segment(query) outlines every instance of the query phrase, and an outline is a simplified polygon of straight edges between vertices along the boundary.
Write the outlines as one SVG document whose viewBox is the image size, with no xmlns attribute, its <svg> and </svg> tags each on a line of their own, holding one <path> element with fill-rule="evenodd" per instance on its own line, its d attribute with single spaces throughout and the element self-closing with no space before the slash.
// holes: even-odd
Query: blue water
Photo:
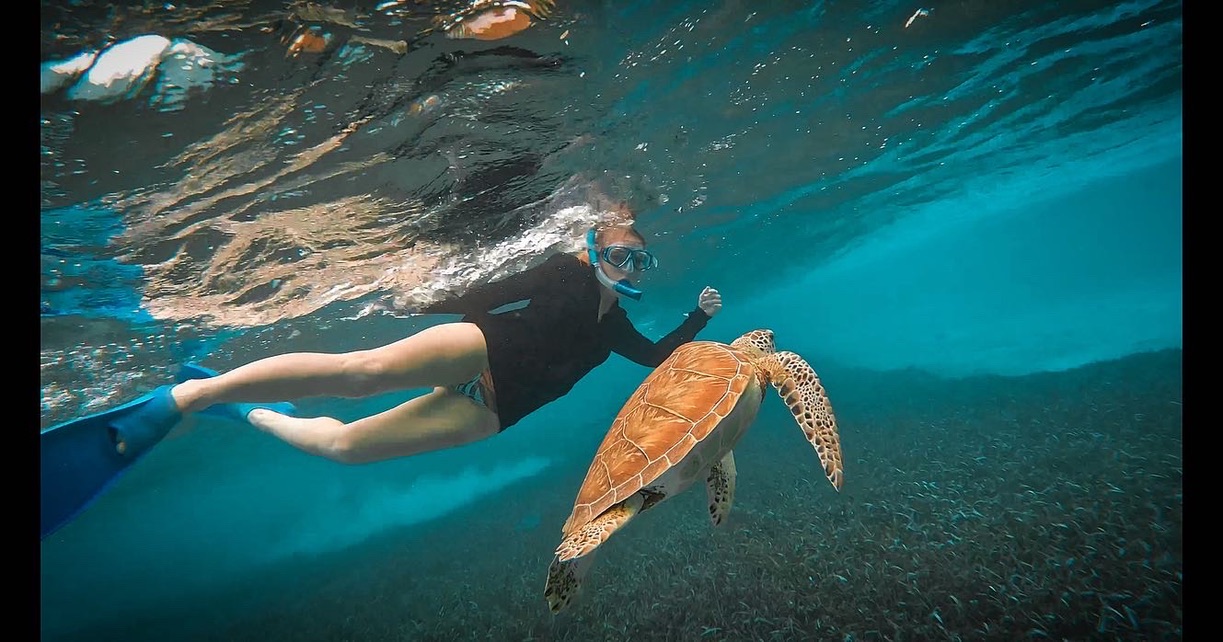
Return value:
<svg viewBox="0 0 1223 642">
<path fill-rule="evenodd" d="M 408 459 L 352 468 L 310 457 L 240 424 L 192 416 L 84 515 L 41 545 L 41 622 L 43 639 L 452 639 L 462 622 L 505 623 L 504 639 L 644 639 L 672 625 L 601 626 L 603 613 L 628 601 L 634 563 L 649 563 L 658 577 L 693 564 L 711 574 L 749 556 L 755 533 L 794 524 L 862 526 L 862 533 L 814 537 L 847 547 L 884 528 L 867 506 L 924 502 L 897 489 L 965 484 L 965 469 L 981 484 L 948 496 L 969 503 L 1022 494 L 1028 469 L 967 468 L 989 448 L 1026 443 L 1081 457 L 1079 471 L 1099 483 L 1064 505 L 1086 507 L 1145 470 L 1155 516 L 1116 510 L 1131 530 L 1112 549 L 1147 550 L 1145 567 L 1175 577 L 1173 593 L 1094 600 L 1127 592 L 1102 561 L 1084 608 L 1055 605 L 1081 578 L 1077 566 L 1045 587 L 1054 617 L 1000 625 L 985 611 L 954 616 L 953 591 L 926 587 L 940 619 L 924 612 L 875 638 L 1017 639 L 1034 631 L 1071 638 L 1178 638 L 1180 605 L 1180 352 L 1182 348 L 1182 26 L 1180 2 L 948 3 L 906 22 L 919 7 L 897 3 L 559 2 L 554 16 L 499 44 L 426 37 L 401 57 L 367 40 L 410 39 L 435 12 L 429 7 L 342 6 L 359 27 L 297 15 L 290 24 L 320 24 L 344 42 L 325 57 L 288 57 L 279 36 L 262 30 L 290 11 L 276 4 L 137 6 L 43 2 L 42 63 L 150 32 L 214 51 L 211 75 L 186 76 L 184 59 L 163 60 L 146 84 L 111 100 L 76 100 L 66 87 L 43 93 L 41 115 L 41 428 L 119 403 L 171 379 L 178 363 L 196 358 L 220 370 L 286 350 L 351 350 L 383 344 L 447 319 L 409 314 L 440 291 L 499 276 L 572 244 L 588 183 L 632 199 L 662 267 L 641 281 L 647 295 L 628 314 L 647 336 L 669 332 L 706 284 L 720 289 L 726 305 L 699 338 L 727 341 L 762 326 L 819 370 L 838 410 L 847 461 L 845 492 L 790 479 L 820 480 L 813 456 L 784 468 L 768 453 L 804 447 L 772 397 L 740 453 L 740 538 L 709 559 L 687 535 L 669 547 L 692 561 L 647 556 L 650 540 L 704 518 L 697 497 L 605 553 L 575 621 L 553 626 L 541 599 L 544 571 L 562 521 L 606 425 L 649 370 L 614 356 L 568 394 L 492 440 Z M 790 639 L 871 639 L 830 601 L 822 620 L 771 602 L 754 606 Z M 733 629 L 728 610 L 709 607 L 708 625 L 676 624 L 672 639 L 766 637 L 772 629 Z M 353 419 L 420 393 L 407 391 L 365 401 L 303 400 L 303 412 Z M 486 50 L 505 43 L 562 61 L 544 68 L 504 55 L 440 64 L 444 52 Z M 915 599 L 889 597 L 878 578 L 854 578 L 855 597 L 879 613 Z M 1145 463 L 1122 465 L 1132 431 L 1160 437 Z M 838 517 L 801 518 L 785 489 L 799 488 Z M 681 590 L 659 590 L 660 612 L 697 613 Z M 994 544 L 960 555 L 1007 576 Z M 1034 534 L 1083 515 L 1068 508 L 1028 535 L 1034 549 L 1054 547 Z M 1084 483 L 1051 454 L 1042 479 Z M 854 572 L 881 563 L 865 544 L 845 562 Z M 813 604 L 833 596 L 796 585 L 783 590 Z M 964 422 L 953 447 L 938 441 L 949 420 Z M 989 596 L 986 579 L 955 589 Z"/>
</svg>

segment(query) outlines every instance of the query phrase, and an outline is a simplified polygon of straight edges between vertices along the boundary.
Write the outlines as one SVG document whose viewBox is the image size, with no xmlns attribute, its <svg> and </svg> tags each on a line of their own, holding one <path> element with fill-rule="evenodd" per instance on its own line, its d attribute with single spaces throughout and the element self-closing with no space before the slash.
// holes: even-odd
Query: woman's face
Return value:
<svg viewBox="0 0 1223 642">
<path fill-rule="evenodd" d="M 644 242 L 631 233 L 614 230 L 606 234 L 603 242 L 596 248 L 602 258 L 603 249 L 610 246 L 618 246 L 636 249 L 644 249 Z M 601 258 L 600 262 L 600 266 L 606 275 L 614 281 L 628 278 L 632 275 L 633 280 L 639 280 L 644 273 L 640 271 L 631 271 L 620 268 Z"/>
</svg>

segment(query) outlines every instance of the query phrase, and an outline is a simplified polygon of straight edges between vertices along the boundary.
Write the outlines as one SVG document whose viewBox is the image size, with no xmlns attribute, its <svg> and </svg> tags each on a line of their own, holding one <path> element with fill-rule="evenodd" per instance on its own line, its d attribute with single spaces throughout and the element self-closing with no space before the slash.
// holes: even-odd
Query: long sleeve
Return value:
<svg viewBox="0 0 1223 642">
<path fill-rule="evenodd" d="M 477 314 L 487 312 L 508 304 L 532 298 L 537 293 L 546 290 L 550 281 L 556 278 L 558 262 L 565 256 L 558 254 L 551 257 L 542 264 L 499 280 L 473 287 L 460 296 L 446 299 L 428 305 L 420 311 L 425 314 Z"/>
<path fill-rule="evenodd" d="M 688 314 L 686 319 L 675 329 L 657 342 L 652 341 L 639 333 L 622 310 L 611 322 L 612 350 L 617 353 L 641 365 L 655 367 L 661 364 L 678 346 L 693 340 L 698 332 L 706 326 L 710 317 L 698 307 Z"/>
</svg>

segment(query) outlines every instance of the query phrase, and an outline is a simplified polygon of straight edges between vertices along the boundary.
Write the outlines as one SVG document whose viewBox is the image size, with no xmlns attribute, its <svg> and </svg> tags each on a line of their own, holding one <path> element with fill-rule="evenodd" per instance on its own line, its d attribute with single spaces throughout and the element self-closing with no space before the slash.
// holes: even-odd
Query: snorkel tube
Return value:
<svg viewBox="0 0 1223 642">
<path fill-rule="evenodd" d="M 612 281 L 599 266 L 599 258 L 595 246 L 595 231 L 592 227 L 587 233 L 586 240 L 588 254 L 590 262 L 594 269 L 597 279 L 603 284 L 617 293 L 635 300 L 640 300 L 644 292 L 634 287 L 629 280 Z"/>
</svg>

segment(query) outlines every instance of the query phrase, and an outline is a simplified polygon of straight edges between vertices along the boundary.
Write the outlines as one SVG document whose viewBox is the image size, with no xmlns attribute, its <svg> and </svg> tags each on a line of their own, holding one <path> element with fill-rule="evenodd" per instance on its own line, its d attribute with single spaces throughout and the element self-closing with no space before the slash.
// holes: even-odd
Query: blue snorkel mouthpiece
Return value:
<svg viewBox="0 0 1223 642">
<path fill-rule="evenodd" d="M 626 279 L 622 279 L 622 280 L 615 282 L 612 287 L 618 293 L 635 300 L 640 300 L 643 293 L 640 289 L 635 288 L 631 282 Z M 602 271 L 600 270 L 598 275 L 602 275 Z"/>
<path fill-rule="evenodd" d="M 598 253 L 595 248 L 595 231 L 592 227 L 587 233 L 586 241 L 589 260 L 594 269 L 596 277 L 599 281 L 619 294 L 635 300 L 640 300 L 643 292 L 635 287 L 629 280 L 612 281 L 599 266 L 599 260 Z"/>
</svg>

